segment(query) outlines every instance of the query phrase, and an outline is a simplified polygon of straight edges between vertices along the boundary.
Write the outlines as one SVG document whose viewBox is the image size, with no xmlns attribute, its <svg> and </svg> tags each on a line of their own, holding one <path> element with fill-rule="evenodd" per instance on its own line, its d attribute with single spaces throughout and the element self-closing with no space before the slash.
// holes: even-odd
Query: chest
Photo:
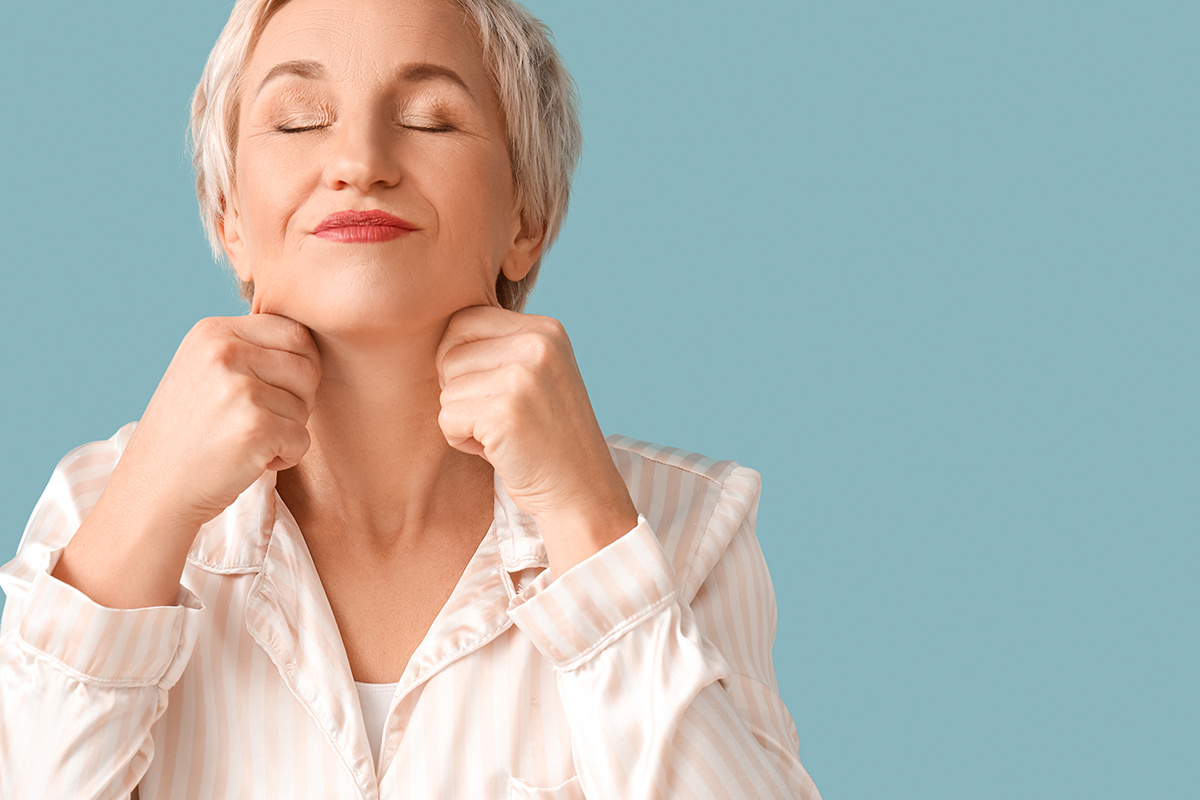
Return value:
<svg viewBox="0 0 1200 800">
<path fill-rule="evenodd" d="M 399 681 L 409 661 L 452 594 L 472 555 L 473 546 L 448 546 L 385 561 L 368 558 L 356 558 L 346 554 L 328 555 L 314 562 L 340 634 L 355 681 L 367 683 L 394 683 Z"/>
</svg>

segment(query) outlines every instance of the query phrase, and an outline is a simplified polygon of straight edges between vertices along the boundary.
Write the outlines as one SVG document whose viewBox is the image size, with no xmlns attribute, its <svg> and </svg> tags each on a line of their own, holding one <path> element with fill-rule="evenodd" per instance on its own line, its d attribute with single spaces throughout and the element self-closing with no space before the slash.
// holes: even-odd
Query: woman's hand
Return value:
<svg viewBox="0 0 1200 800">
<path fill-rule="evenodd" d="M 636 526 L 637 512 L 600 431 L 565 331 L 558 320 L 477 305 L 457 312 L 451 319 L 436 356 L 441 392 L 439 423 L 448 442 L 456 449 L 481 456 L 490 462 L 516 505 L 534 517 L 547 547 L 553 577 L 560 575 Z"/>
<path fill-rule="evenodd" d="M 156 477 L 158 501 L 182 518 L 203 524 L 219 514 L 267 470 L 282 470 L 297 464 L 310 445 L 306 424 L 314 405 L 320 374 L 319 355 L 308 328 L 288 318 L 269 314 L 253 314 L 247 316 L 205 319 L 196 324 L 183 340 L 138 425 L 117 469 L 127 474 L 133 472 Z"/>
<path fill-rule="evenodd" d="M 136 608 L 174 604 L 187 554 L 201 525 L 219 514 L 268 469 L 277 470 L 296 465 L 310 444 L 305 425 L 314 404 L 320 373 L 318 352 L 307 328 L 282 316 L 259 314 L 252 316 L 202 319 L 183 339 L 97 503 L 64 550 L 52 574 L 108 608 Z"/>
</svg>

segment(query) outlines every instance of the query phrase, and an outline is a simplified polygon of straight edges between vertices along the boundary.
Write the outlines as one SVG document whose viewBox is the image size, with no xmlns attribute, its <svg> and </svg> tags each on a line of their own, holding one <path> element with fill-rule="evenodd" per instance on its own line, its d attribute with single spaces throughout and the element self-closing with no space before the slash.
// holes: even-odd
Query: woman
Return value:
<svg viewBox="0 0 1200 800">
<path fill-rule="evenodd" d="M 139 423 L 66 456 L 34 514 L 17 557 L 0 575 L 7 598 L 0 648 L 0 796 L 159 797 L 819 797 L 797 757 L 795 728 L 776 691 L 771 657 L 774 599 L 753 531 L 759 479 L 751 469 L 601 434 L 560 324 L 518 312 L 561 222 L 580 141 L 570 81 L 539 23 L 508 0 L 238 0 L 196 92 L 193 120 L 200 203 L 214 243 L 228 256 L 252 308 L 248 317 L 203 320 L 185 338 Z"/>
</svg>

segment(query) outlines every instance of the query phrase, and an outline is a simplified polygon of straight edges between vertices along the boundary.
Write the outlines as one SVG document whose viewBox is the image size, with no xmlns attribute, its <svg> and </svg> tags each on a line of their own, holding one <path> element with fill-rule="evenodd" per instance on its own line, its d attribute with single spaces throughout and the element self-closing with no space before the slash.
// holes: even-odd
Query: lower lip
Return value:
<svg viewBox="0 0 1200 800">
<path fill-rule="evenodd" d="M 363 225 L 361 226 L 342 226 L 328 228 L 314 233 L 314 235 L 325 240 L 342 243 L 381 243 L 394 240 L 413 231 L 409 229 L 394 226 L 374 225 Z"/>
</svg>

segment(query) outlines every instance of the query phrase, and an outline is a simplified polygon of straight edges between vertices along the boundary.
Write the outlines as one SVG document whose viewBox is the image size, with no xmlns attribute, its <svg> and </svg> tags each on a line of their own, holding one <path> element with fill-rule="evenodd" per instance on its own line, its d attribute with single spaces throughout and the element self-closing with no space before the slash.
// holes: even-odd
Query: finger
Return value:
<svg viewBox="0 0 1200 800">
<path fill-rule="evenodd" d="M 491 371 L 523 359 L 525 355 L 521 334 L 507 334 L 498 338 L 477 340 L 458 344 L 444 353 L 441 360 L 440 373 L 443 389 L 448 384 L 465 375 Z"/>
<path fill-rule="evenodd" d="M 534 410 L 542 406 L 544 395 L 540 390 L 537 373 L 527 365 L 520 363 L 507 363 L 495 369 L 461 375 L 449 381 L 442 390 L 439 398 L 442 405 L 470 401 L 479 403 L 479 413 L 492 417 L 498 414 L 504 414 L 515 419 L 527 419 Z"/>
<path fill-rule="evenodd" d="M 236 336 L 259 347 L 290 352 L 318 363 L 320 358 L 318 349 L 309 329 L 300 323 L 280 315 L 259 313 L 240 317 L 226 318 L 230 322 L 229 329 Z"/>
<path fill-rule="evenodd" d="M 443 404 L 439 412 L 438 423 L 449 445 L 460 451 L 483 456 L 485 448 L 476 430 L 476 426 L 481 414 L 480 401 L 476 398 L 469 398 Z"/>
<path fill-rule="evenodd" d="M 277 470 L 288 469 L 298 464 L 310 446 L 311 439 L 307 429 L 303 424 L 290 420 L 281 419 L 278 423 L 276 434 L 279 440 L 275 457 L 267 466 L 267 470 Z"/>
<path fill-rule="evenodd" d="M 435 363 L 439 372 L 439 380 L 442 380 L 441 367 L 443 356 L 450 350 L 462 344 L 483 339 L 495 338 L 520 329 L 523 314 L 489 306 L 471 306 L 455 312 L 450 319 L 435 356 Z"/>
<path fill-rule="evenodd" d="M 258 382 L 255 388 L 251 390 L 250 402 L 259 407 L 268 410 L 277 417 L 304 425 L 307 421 L 310 414 L 310 408 L 305 402 L 290 392 L 262 382 Z"/>
<path fill-rule="evenodd" d="M 316 393 L 320 380 L 320 370 L 318 365 L 311 360 L 293 353 L 280 350 L 267 349 L 248 345 L 245 357 L 245 368 L 256 378 L 263 383 L 290 393 L 306 406 L 310 414 L 316 402 Z"/>
</svg>

